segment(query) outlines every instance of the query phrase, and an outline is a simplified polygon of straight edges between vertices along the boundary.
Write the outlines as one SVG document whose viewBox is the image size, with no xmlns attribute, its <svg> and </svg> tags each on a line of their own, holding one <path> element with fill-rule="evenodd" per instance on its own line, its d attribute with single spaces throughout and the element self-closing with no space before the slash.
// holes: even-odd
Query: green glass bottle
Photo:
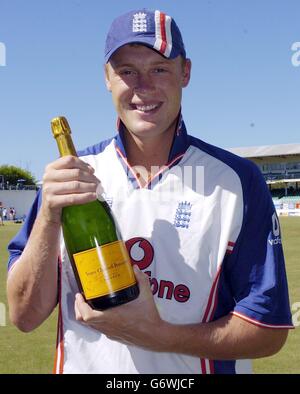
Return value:
<svg viewBox="0 0 300 394">
<path fill-rule="evenodd" d="M 139 291 L 126 247 L 122 240 L 110 208 L 105 201 L 96 200 L 85 204 L 64 207 L 62 213 L 62 227 L 65 244 L 78 286 L 86 301 L 93 309 L 102 310 L 129 302 L 138 296 Z M 58 117 L 53 119 L 51 123 L 52 131 L 57 143 L 61 156 L 71 155 L 77 156 L 71 136 L 71 130 L 65 117 Z"/>
</svg>

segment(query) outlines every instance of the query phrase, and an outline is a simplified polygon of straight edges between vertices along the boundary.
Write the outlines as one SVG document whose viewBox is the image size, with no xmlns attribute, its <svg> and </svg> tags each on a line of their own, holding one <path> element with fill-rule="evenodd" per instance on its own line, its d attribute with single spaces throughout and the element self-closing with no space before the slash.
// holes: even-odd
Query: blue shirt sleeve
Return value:
<svg viewBox="0 0 300 394">
<path fill-rule="evenodd" d="M 9 242 L 8 247 L 9 256 L 8 265 L 8 270 L 9 270 L 22 253 L 24 249 L 29 237 L 34 223 L 41 204 L 41 188 L 37 194 L 32 206 L 27 216 L 23 225 L 20 230 L 14 238 Z"/>
<path fill-rule="evenodd" d="M 232 253 L 229 257 L 226 265 L 227 275 L 235 302 L 234 313 L 262 326 L 271 327 L 292 327 L 288 288 L 279 222 L 271 196 L 265 181 L 257 167 L 253 166 L 253 173 L 248 185 L 244 185 L 244 219 L 241 231 Z"/>
</svg>

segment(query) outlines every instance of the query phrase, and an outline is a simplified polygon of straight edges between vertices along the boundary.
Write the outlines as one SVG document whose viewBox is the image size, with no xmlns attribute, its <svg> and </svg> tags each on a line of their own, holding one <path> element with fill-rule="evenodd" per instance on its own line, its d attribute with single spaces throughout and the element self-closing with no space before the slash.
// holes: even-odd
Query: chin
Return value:
<svg viewBox="0 0 300 394">
<path fill-rule="evenodd" d="M 132 130 L 132 133 L 136 136 L 141 138 L 145 138 L 154 137 L 160 134 L 161 134 L 156 128 L 155 130 L 148 128 L 142 128 L 144 129 Z"/>
<path fill-rule="evenodd" d="M 155 135 L 159 134 L 159 128 L 155 125 L 142 122 L 144 123 L 139 124 L 135 123 L 134 127 L 131 127 L 130 129 L 133 134 L 137 136 L 140 136 Z"/>
</svg>

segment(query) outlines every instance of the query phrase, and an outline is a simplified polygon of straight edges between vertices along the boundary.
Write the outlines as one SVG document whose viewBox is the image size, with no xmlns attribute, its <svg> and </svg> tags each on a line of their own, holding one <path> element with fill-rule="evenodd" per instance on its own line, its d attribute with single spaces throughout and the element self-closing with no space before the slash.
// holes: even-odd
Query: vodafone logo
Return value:
<svg viewBox="0 0 300 394">
<path fill-rule="evenodd" d="M 149 241 L 143 238 L 139 237 L 136 237 L 131 239 L 126 242 L 126 246 L 130 256 L 133 263 L 138 265 L 138 267 L 142 270 L 144 270 L 150 266 L 153 260 L 154 255 L 154 251 L 152 246 Z"/>
<path fill-rule="evenodd" d="M 274 213 L 272 217 L 272 230 L 274 238 L 268 240 L 269 244 L 272 246 L 283 243 L 282 242 L 280 236 L 280 227 L 278 218 L 275 212 Z"/>
<path fill-rule="evenodd" d="M 272 217 L 272 221 L 273 233 L 275 237 L 279 236 L 280 234 L 280 228 L 279 221 L 275 212 L 274 213 Z"/>
<path fill-rule="evenodd" d="M 180 303 L 183 303 L 188 301 L 190 297 L 190 291 L 188 287 L 184 283 L 176 284 L 169 280 L 165 279 L 158 280 L 157 278 L 151 276 L 150 266 L 153 262 L 154 258 L 154 249 L 149 241 L 141 237 L 136 237 L 126 241 L 126 246 L 133 264 L 137 264 L 140 269 L 146 273 L 149 277 L 150 284 L 152 291 L 153 295 L 157 295 L 158 298 L 163 298 L 167 300 L 174 300 Z"/>
</svg>

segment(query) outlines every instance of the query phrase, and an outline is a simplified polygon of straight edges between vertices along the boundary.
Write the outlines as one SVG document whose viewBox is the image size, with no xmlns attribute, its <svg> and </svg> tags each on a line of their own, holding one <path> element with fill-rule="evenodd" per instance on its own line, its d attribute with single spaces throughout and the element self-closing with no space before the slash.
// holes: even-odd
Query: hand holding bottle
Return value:
<svg viewBox="0 0 300 394">
<path fill-rule="evenodd" d="M 54 223 L 61 224 L 61 216 L 62 208 L 68 206 L 82 204 L 96 200 L 97 196 L 96 190 L 102 187 L 99 180 L 94 174 L 94 170 L 91 166 L 75 156 L 64 156 L 53 162 L 47 166 L 43 177 L 42 200 L 42 212 L 45 219 L 50 222 Z"/>
<path fill-rule="evenodd" d="M 85 301 L 81 294 L 76 294 L 75 305 L 74 305 L 76 320 L 106 335 L 109 339 L 118 341 L 125 344 L 140 346 L 152 350 L 162 351 L 162 346 L 166 345 L 169 335 L 169 323 L 165 321 L 161 318 L 154 300 L 149 280 L 149 276 L 141 271 L 136 264 L 133 267 L 139 288 L 140 294 L 135 300 L 122 306 L 100 311 L 92 309 Z"/>
</svg>

